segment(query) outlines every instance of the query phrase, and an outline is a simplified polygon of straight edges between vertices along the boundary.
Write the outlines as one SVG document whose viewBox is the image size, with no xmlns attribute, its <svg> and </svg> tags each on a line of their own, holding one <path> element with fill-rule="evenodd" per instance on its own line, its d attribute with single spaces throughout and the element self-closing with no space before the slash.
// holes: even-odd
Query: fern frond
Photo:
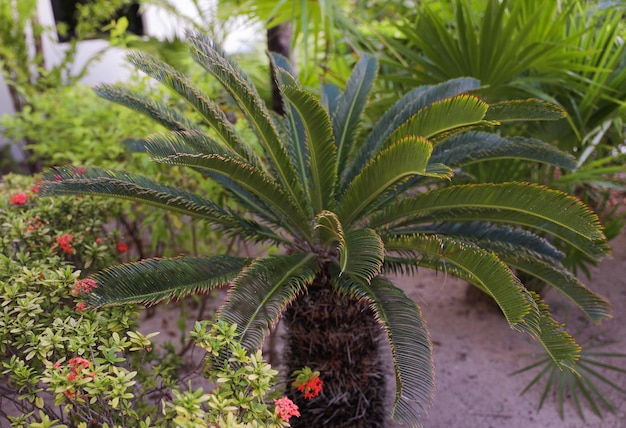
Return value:
<svg viewBox="0 0 626 428">
<path fill-rule="evenodd" d="M 424 139 L 415 137 L 407 137 L 383 151 L 364 168 L 348 187 L 339 202 L 337 213 L 344 227 L 348 228 L 353 226 L 355 221 L 368 214 L 373 207 L 373 203 L 392 187 L 402 181 L 415 175 L 426 175 L 426 168 L 432 149 L 430 142 Z"/>
<path fill-rule="evenodd" d="M 287 305 L 313 281 L 319 270 L 319 266 L 314 255 L 298 253 L 286 256 L 274 256 L 256 259 L 253 264 L 246 268 L 236 280 L 230 290 L 225 303 L 219 311 L 220 318 L 236 325 L 242 345 L 248 349 L 257 349 L 262 343 L 265 334 L 278 319 Z"/>
<path fill-rule="evenodd" d="M 337 169 L 337 152 L 332 131 L 332 125 L 327 112 L 315 97 L 311 93 L 293 86 L 279 86 L 281 92 L 284 97 L 299 114 L 305 130 L 308 152 L 308 175 L 312 181 L 309 190 L 314 212 L 319 212 L 325 209 L 334 210 Z"/>
<path fill-rule="evenodd" d="M 450 138 L 435 147 L 430 162 L 439 162 L 454 168 L 465 166 L 474 163 L 502 159 L 519 159 L 550 164 L 566 169 L 572 170 L 576 169 L 576 161 L 574 157 L 561 151 L 555 146 L 536 139 L 519 137 L 502 137 L 496 134 L 480 132 L 467 132 Z"/>
<path fill-rule="evenodd" d="M 219 227 L 229 234 L 236 233 L 259 240 L 269 240 L 273 242 L 281 242 L 285 240 L 270 229 L 263 226 L 254 221 L 226 211 L 212 202 L 193 193 L 185 191 L 173 186 L 165 185 L 142 176 L 119 171 L 107 170 L 100 168 L 86 168 L 65 167 L 53 169 L 42 177 L 42 186 L 40 190 L 42 195 L 91 195 L 113 197 L 149 204 L 167 210 L 205 220 Z"/>
<path fill-rule="evenodd" d="M 105 99 L 124 106 L 143 114 L 170 130 L 180 130 L 197 129 L 197 127 L 188 119 L 176 110 L 158 101 L 150 99 L 143 94 L 118 85 L 101 84 L 93 88 L 97 95 Z"/>
<path fill-rule="evenodd" d="M 494 298 L 511 327 L 518 330 L 525 331 L 534 336 L 539 335 L 538 314 L 537 310 L 524 287 L 505 264 L 493 253 L 488 252 L 475 245 L 439 236 L 416 234 L 398 237 L 389 237 L 381 235 L 387 252 L 400 252 L 407 251 L 422 255 L 427 259 L 436 261 L 441 260 L 453 265 L 473 279 L 473 283 Z"/>
<path fill-rule="evenodd" d="M 246 75 L 223 51 L 219 46 L 198 32 L 188 35 L 188 41 L 193 59 L 215 77 L 229 93 L 244 113 L 255 131 L 273 170 L 277 175 L 277 179 L 288 191 L 295 201 L 302 200 L 303 192 L 296 172 L 286 148 L 280 140 L 278 132 L 273 123 L 269 112 L 256 90 Z"/>
<path fill-rule="evenodd" d="M 248 144 L 243 141 L 234 127 L 228 120 L 224 112 L 199 89 L 192 84 L 184 75 L 152 55 L 142 52 L 132 52 L 127 55 L 127 59 L 138 68 L 177 93 L 200 114 L 206 124 L 210 126 L 227 146 L 234 152 L 245 158 L 250 163 L 259 166 L 261 162 Z"/>
<path fill-rule="evenodd" d="M 251 259 L 226 256 L 215 256 L 211 257 L 180 257 L 169 259 L 148 259 L 137 262 L 118 265 L 107 268 L 92 276 L 97 285 L 88 295 L 88 301 L 92 306 L 117 305 L 136 303 L 147 305 L 153 305 L 162 301 L 168 301 L 185 297 L 192 294 L 205 293 L 216 287 L 227 284 L 235 278 L 245 266 L 251 263 Z"/>
<path fill-rule="evenodd" d="M 385 331 L 392 351 L 396 381 L 396 392 L 392 414 L 394 420 L 414 426 L 420 415 L 413 406 L 416 405 L 425 413 L 432 402 L 434 391 L 434 367 L 431 342 L 419 307 L 402 290 L 395 286 L 388 280 L 379 276 L 372 279 L 371 284 L 351 280 L 347 277 L 338 277 L 332 285 L 341 293 L 360 299 L 367 299 L 375 315 Z"/>
</svg>

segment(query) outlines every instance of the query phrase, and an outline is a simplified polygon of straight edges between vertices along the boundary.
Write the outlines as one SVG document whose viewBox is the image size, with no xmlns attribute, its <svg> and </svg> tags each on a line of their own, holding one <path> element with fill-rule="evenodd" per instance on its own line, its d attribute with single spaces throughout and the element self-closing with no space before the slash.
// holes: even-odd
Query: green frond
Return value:
<svg viewBox="0 0 626 428">
<path fill-rule="evenodd" d="M 362 282 L 369 283 L 380 272 L 384 259 L 384 250 L 381 238 L 371 229 L 361 229 L 349 232 L 345 236 L 345 245 L 342 246 L 339 253 L 341 270 L 340 275 L 346 273 Z"/>
<path fill-rule="evenodd" d="M 102 98 L 129 108 L 142 114 L 154 120 L 158 123 L 171 130 L 180 130 L 197 129 L 197 127 L 188 119 L 176 110 L 171 108 L 160 102 L 155 100 L 149 99 L 143 94 L 118 85 L 100 84 L 94 88 L 95 93 Z"/>
<path fill-rule="evenodd" d="M 552 318 L 548 305 L 542 301 L 536 293 L 530 292 L 537 304 L 540 314 L 540 334 L 538 339 L 551 358 L 559 368 L 575 371 L 576 362 L 579 360 L 582 349 L 575 341 L 574 338 L 565 331 L 564 325 L 557 322 Z"/>
<path fill-rule="evenodd" d="M 592 257 L 602 257 L 608 250 L 598 217 L 576 198 L 559 191 L 549 189 L 540 185 L 528 183 L 504 183 L 502 184 L 478 184 L 453 186 L 428 192 L 405 199 L 394 205 L 390 205 L 370 219 L 369 226 L 376 229 L 389 227 L 394 225 L 409 227 L 429 222 L 456 221 L 491 221 L 528 226 L 551 234 L 573 245 Z"/>
<path fill-rule="evenodd" d="M 229 147 L 233 152 L 237 153 L 248 161 L 258 166 L 260 161 L 249 145 L 244 142 L 234 127 L 228 120 L 224 112 L 199 89 L 192 84 L 184 75 L 152 55 L 141 52 L 132 52 L 127 55 L 127 59 L 136 67 L 172 90 L 178 94 L 201 115 L 205 123 L 211 127 L 218 135 L 223 143 Z"/>
<path fill-rule="evenodd" d="M 429 139 L 439 134 L 445 133 L 465 127 L 478 124 L 482 122 L 489 105 L 474 95 L 457 95 L 457 96 L 437 101 L 421 109 L 409 119 L 395 130 L 389 139 L 400 138 L 410 135 L 418 136 Z"/>
<path fill-rule="evenodd" d="M 515 100 L 508 100 L 492 104 L 490 104 L 485 116 L 485 120 L 492 120 L 500 122 L 540 120 L 558 120 L 566 117 L 567 113 L 562 107 L 540 99 L 532 98 L 533 99 Z"/>
<path fill-rule="evenodd" d="M 308 175 L 312 181 L 309 190 L 315 213 L 326 209 L 333 210 L 334 206 L 337 177 L 337 149 L 335 145 L 331 122 L 327 112 L 315 96 L 307 91 L 291 86 L 279 86 L 281 93 L 298 112 L 305 129 L 308 151 Z"/>
<path fill-rule="evenodd" d="M 555 263 L 555 261 L 544 260 L 520 249 L 518 251 L 507 254 L 501 254 L 501 259 L 510 266 L 520 271 L 522 271 L 536 278 L 549 285 L 569 299 L 575 305 L 590 319 L 596 323 L 611 317 L 611 306 L 609 302 L 600 295 L 592 291 L 581 282 L 575 276 L 559 263 Z"/>
<path fill-rule="evenodd" d="M 527 230 L 506 225 L 499 225 L 485 222 L 475 221 L 473 222 L 451 222 L 427 224 L 405 229 L 394 229 L 392 234 L 424 233 L 448 236 L 474 243 L 490 251 L 497 252 L 500 256 L 500 251 L 514 253 L 521 249 L 532 252 L 539 258 L 548 258 L 558 263 L 565 255 L 547 240 Z"/>
<path fill-rule="evenodd" d="M 436 85 L 419 87 L 410 92 L 399 100 L 390 108 L 381 117 L 375 124 L 355 155 L 354 161 L 347 165 L 346 173 L 341 178 L 340 189 L 344 189 L 370 160 L 378 153 L 387 139 L 395 130 L 419 111 L 434 102 L 455 96 L 478 88 L 480 84 L 477 80 L 470 78 L 460 78 L 451 80 Z"/>
<path fill-rule="evenodd" d="M 298 180 L 297 174 L 289 156 L 287 149 L 280 140 L 278 132 L 273 123 L 269 112 L 250 80 L 226 54 L 213 42 L 200 33 L 192 33 L 188 37 L 191 55 L 195 61 L 215 77 L 233 98 L 245 115 L 255 132 L 273 170 L 277 175 L 278 180 L 288 191 L 291 195 L 293 200 L 298 201 L 303 199 L 303 190 Z"/>
<path fill-rule="evenodd" d="M 384 278 L 379 276 L 372 279 L 371 284 L 352 281 L 347 277 L 338 277 L 334 285 L 338 292 L 362 299 L 367 299 L 378 320 L 386 332 L 393 356 L 396 381 L 396 392 L 392 414 L 393 419 L 416 427 L 420 412 L 415 406 L 425 413 L 432 402 L 434 391 L 434 370 L 432 346 L 420 309 L 403 291 Z"/>
<path fill-rule="evenodd" d="M 312 212 L 312 207 L 310 207 L 311 195 L 310 187 L 311 183 L 307 161 L 309 153 L 305 126 L 301 117 L 291 103 L 284 99 L 284 95 L 281 94 L 282 103 L 285 111 L 285 127 L 287 130 L 287 137 L 290 143 L 287 147 L 304 193 L 304 197 L 302 201 Z M 270 56 L 278 87 L 289 85 L 296 87 L 300 87 L 299 83 L 288 61 L 282 56 L 275 54 L 271 54 Z"/>
<path fill-rule="evenodd" d="M 212 202 L 193 193 L 157 182 L 145 177 L 120 171 L 107 170 L 100 168 L 88 168 L 65 167 L 52 169 L 42 177 L 42 186 L 40 190 L 42 195 L 89 195 L 113 197 L 149 204 L 170 211 L 205 220 L 221 228 L 229 234 L 238 233 L 261 240 L 270 240 L 274 242 L 282 242 L 282 238 L 270 229 L 263 226 L 254 221 L 226 211 Z"/>
<path fill-rule="evenodd" d="M 227 284 L 235 278 L 245 266 L 251 263 L 251 259 L 227 256 L 197 257 L 189 257 L 185 256 L 169 259 L 148 259 L 137 262 L 118 265 L 107 268 L 92 276 L 97 285 L 88 295 L 88 303 L 94 306 L 115 305 L 134 303 L 150 305 L 165 301 L 182 298 L 192 294 L 205 293 L 214 288 Z"/>
<path fill-rule="evenodd" d="M 430 142 L 422 138 L 416 137 L 407 137 L 384 150 L 366 166 L 358 176 L 349 185 L 339 202 L 337 213 L 345 228 L 352 227 L 354 222 L 368 214 L 376 200 L 393 186 L 414 175 L 425 175 L 428 162 L 432 149 Z"/>
<path fill-rule="evenodd" d="M 290 198 L 279 184 L 274 181 L 262 170 L 233 158 L 217 155 L 201 155 L 176 152 L 173 148 L 159 147 L 148 147 L 154 160 L 161 163 L 186 166 L 222 175 L 260 198 L 285 219 L 287 219 L 283 226 L 294 234 L 306 237 L 310 236 L 310 222 L 298 203 Z"/>
<path fill-rule="evenodd" d="M 315 223 L 315 228 L 318 233 L 320 244 L 325 247 L 336 245 L 339 252 L 345 244 L 345 235 L 341 224 L 336 214 L 330 211 L 324 210 L 316 216 Z"/>
<path fill-rule="evenodd" d="M 144 140 L 143 145 L 145 151 L 149 153 L 157 151 L 161 148 L 174 153 L 201 154 L 207 155 L 214 154 L 242 159 L 238 154 L 234 152 L 229 148 L 216 141 L 203 131 L 199 130 L 189 130 L 185 131 L 174 131 L 151 134 Z"/>
<path fill-rule="evenodd" d="M 555 146 L 536 139 L 520 137 L 502 137 L 496 134 L 481 132 L 467 132 L 450 138 L 436 146 L 431 157 L 431 162 L 439 162 L 454 168 L 462 167 L 473 163 L 503 159 L 518 159 L 544 163 L 570 170 L 577 169 L 576 161 L 573 156 L 560 150 Z"/>
<path fill-rule="evenodd" d="M 375 58 L 363 55 L 353 70 L 347 83 L 344 92 L 339 95 L 336 101 L 336 106 L 334 110 L 330 110 L 333 124 L 333 130 L 338 154 L 337 171 L 344 171 L 346 162 L 354 146 L 359 122 L 377 73 L 377 62 Z"/>
<path fill-rule="evenodd" d="M 231 288 L 225 303 L 219 312 L 220 318 L 231 323 L 236 323 L 242 345 L 248 349 L 257 349 L 262 343 L 265 334 L 278 319 L 285 308 L 297 295 L 303 292 L 314 279 L 319 270 L 318 262 L 313 254 L 295 254 L 284 256 L 274 256 L 256 259 L 251 265 L 244 269 Z"/>
<path fill-rule="evenodd" d="M 462 279 L 473 278 L 472 283 L 491 296 L 501 309 L 510 326 L 515 329 L 527 332 L 534 336 L 539 335 L 539 327 L 538 322 L 539 314 L 525 288 L 506 265 L 493 253 L 484 250 L 473 244 L 444 237 L 420 234 L 389 237 L 382 235 L 386 252 L 401 254 L 407 252 L 423 256 L 422 264 L 436 263 L 440 260 L 455 266 L 467 275 Z"/>
</svg>

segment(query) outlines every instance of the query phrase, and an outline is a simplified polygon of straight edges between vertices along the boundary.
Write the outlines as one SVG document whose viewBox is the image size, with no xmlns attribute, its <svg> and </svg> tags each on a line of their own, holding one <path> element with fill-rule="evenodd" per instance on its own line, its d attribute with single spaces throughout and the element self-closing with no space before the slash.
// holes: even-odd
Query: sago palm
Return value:
<svg viewBox="0 0 626 428">
<path fill-rule="evenodd" d="M 129 54 L 131 63 L 182 96 L 198 113 L 204 123 L 195 124 L 176 111 L 119 86 L 99 86 L 98 94 L 154 118 L 171 131 L 148 136 L 142 144 L 156 162 L 189 167 L 220 183 L 231 197 L 224 206 L 198 195 L 142 176 L 97 168 L 59 167 L 46 175 L 42 192 L 57 194 L 83 194 L 111 196 L 149 204 L 211 223 L 227 234 L 281 249 L 255 258 L 220 255 L 145 260 L 109 268 L 93 276 L 99 286 L 88 297 L 92 305 L 136 303 L 153 304 L 228 285 L 228 296 L 218 316 L 236 325 L 246 348 L 259 348 L 266 334 L 286 310 L 288 370 L 309 366 L 321 372 L 325 391 L 313 400 L 300 402 L 302 426 L 381 426 L 384 408 L 382 379 L 377 344 L 382 333 L 393 353 L 396 393 L 391 415 L 396 420 L 418 427 L 420 412 L 428 408 L 434 389 L 432 347 L 419 307 L 392 281 L 393 275 L 416 273 L 418 268 L 435 269 L 462 278 L 496 300 L 510 326 L 537 339 L 561 367 L 573 370 L 580 348 L 551 316 L 546 305 L 517 279 L 511 268 L 536 276 L 564 294 L 595 322 L 610 316 L 608 303 L 577 280 L 560 263 L 561 254 L 533 230 L 562 239 L 595 258 L 608 251 L 597 217 L 573 196 L 528 183 L 453 185 L 450 180 L 454 171 L 474 162 L 506 157 L 546 162 L 564 168 L 574 168 L 572 159 L 538 140 L 500 137 L 487 131 L 502 121 L 561 117 L 561 110 L 537 101 L 515 101 L 491 105 L 468 93 L 480 84 L 469 78 L 411 90 L 362 135 L 360 120 L 376 75 L 377 62 L 364 55 L 354 69 L 343 92 L 333 86 L 325 86 L 321 100 L 301 86 L 284 58 L 271 57 L 287 114 L 279 117 L 269 112 L 245 74 L 219 47 L 198 33 L 187 39 L 192 57 L 225 87 L 258 137 L 254 145 L 244 140 L 213 102 L 179 72 L 145 53 Z"/>
</svg>

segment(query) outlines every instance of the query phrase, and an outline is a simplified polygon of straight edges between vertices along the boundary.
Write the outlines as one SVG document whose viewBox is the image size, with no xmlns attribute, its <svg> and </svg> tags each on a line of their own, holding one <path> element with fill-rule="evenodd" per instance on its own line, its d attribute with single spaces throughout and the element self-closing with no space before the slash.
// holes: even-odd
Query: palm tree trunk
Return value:
<svg viewBox="0 0 626 428">
<path fill-rule="evenodd" d="M 301 393 L 288 384 L 288 396 L 299 406 L 301 417 L 291 419 L 292 427 L 369 427 L 381 427 L 385 417 L 385 379 L 379 348 L 383 332 L 366 303 L 339 296 L 328 285 L 325 276 L 320 276 L 309 289 L 308 294 L 298 297 L 287 310 L 284 317 L 286 328 L 285 355 L 287 374 L 307 366 L 320 372 L 320 377 L 324 382 L 322 394 L 310 400 L 304 400 Z"/>
</svg>

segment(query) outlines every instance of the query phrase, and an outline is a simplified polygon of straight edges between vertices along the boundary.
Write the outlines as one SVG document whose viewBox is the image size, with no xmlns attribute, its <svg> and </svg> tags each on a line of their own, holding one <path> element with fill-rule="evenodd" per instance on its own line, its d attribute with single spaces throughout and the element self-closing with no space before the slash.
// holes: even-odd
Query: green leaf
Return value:
<svg viewBox="0 0 626 428">
<path fill-rule="evenodd" d="M 485 116 L 485 120 L 492 120 L 500 122 L 540 120 L 557 120 L 567 117 L 566 111 L 561 107 L 543 100 L 532 98 L 521 100 L 508 100 L 492 104 L 490 104 Z"/>
<path fill-rule="evenodd" d="M 211 257 L 181 257 L 170 259 L 149 259 L 131 263 L 114 266 L 103 270 L 92 276 L 98 286 L 88 294 L 88 302 L 95 307 L 113 304 L 117 305 L 133 303 L 152 305 L 162 301 L 168 301 L 185 297 L 192 294 L 205 293 L 216 287 L 224 285 L 228 283 L 239 274 L 244 267 L 251 263 L 251 259 L 226 256 L 215 256 Z"/>
<path fill-rule="evenodd" d="M 344 189 L 370 160 L 376 156 L 390 135 L 400 126 L 408 120 L 420 110 L 437 101 L 452 97 L 476 88 L 480 85 L 477 80 L 469 78 L 461 78 L 452 80 L 433 86 L 421 86 L 408 93 L 387 110 L 375 124 L 355 155 L 355 159 L 347 166 L 347 170 L 342 177 L 340 189 Z"/>
<path fill-rule="evenodd" d="M 273 256 L 257 259 L 241 273 L 231 288 L 224 305 L 220 310 L 220 318 L 236 325 L 242 345 L 249 350 L 256 349 L 262 344 L 264 335 L 277 320 L 288 304 L 312 282 L 319 270 L 319 265 L 314 255 L 297 253 L 286 256 Z"/>
<path fill-rule="evenodd" d="M 379 276 L 372 279 L 371 284 L 351 280 L 348 275 L 336 279 L 332 285 L 340 292 L 361 299 L 367 299 L 376 317 L 386 332 L 393 356 L 396 381 L 396 393 L 392 414 L 394 420 L 416 426 L 420 413 L 414 409 L 415 403 L 424 413 L 432 402 L 434 391 L 434 368 L 431 342 L 420 309 L 402 290 L 395 286 L 388 280 Z"/>
<path fill-rule="evenodd" d="M 396 129 L 394 133 L 401 137 L 410 135 L 422 137 L 428 139 L 461 128 L 481 123 L 489 106 L 477 97 L 470 95 L 458 95 L 454 97 L 434 102 L 420 110 L 408 120 Z"/>
<path fill-rule="evenodd" d="M 119 171 L 107 170 L 100 168 L 89 168 L 66 167 L 56 168 L 44 174 L 40 191 L 42 195 L 92 195 L 114 197 L 149 204 L 167 210 L 205 220 L 219 226 L 229 233 L 238 233 L 261 240 L 267 239 L 277 242 L 283 241 L 275 232 L 253 220 L 247 219 L 236 214 L 225 210 L 212 202 L 193 193 L 182 190 L 176 187 L 165 185 L 142 176 Z"/>
<path fill-rule="evenodd" d="M 423 256 L 419 263 L 425 266 L 436 266 L 440 260 L 454 266 L 465 274 L 461 277 L 468 280 L 494 298 L 512 328 L 537 336 L 540 330 L 538 325 L 539 313 L 532 299 L 527 291 L 506 265 L 493 253 L 488 252 L 473 244 L 460 241 L 456 241 L 450 238 L 419 234 L 394 237 L 381 235 L 386 251 L 402 255 L 403 252 L 415 255 L 416 259 Z"/>
<path fill-rule="evenodd" d="M 311 185 L 309 190 L 312 200 L 314 212 L 319 212 L 325 209 L 334 210 L 337 170 L 337 152 L 332 131 L 332 125 L 328 113 L 317 99 L 311 93 L 293 86 L 280 86 L 281 93 L 298 112 L 305 129 L 308 151 L 308 175 L 311 180 Z"/>
<path fill-rule="evenodd" d="M 339 202 L 337 213 L 345 228 L 353 227 L 353 223 L 357 220 L 368 214 L 376 200 L 393 186 L 404 180 L 416 175 L 427 175 L 426 167 L 433 148 L 430 142 L 422 138 L 414 137 L 407 137 L 394 144 L 382 152 L 366 166 L 356 178 L 350 184 Z"/>
<path fill-rule="evenodd" d="M 502 137 L 498 135 L 482 132 L 467 132 L 447 139 L 434 148 L 431 162 L 440 162 L 452 168 L 458 168 L 478 162 L 492 161 L 500 159 L 519 159 L 548 164 L 571 170 L 576 169 L 576 159 L 571 155 L 563 152 L 554 146 L 536 139 L 519 137 Z"/>
<path fill-rule="evenodd" d="M 332 110 L 331 114 L 333 125 L 333 132 L 336 140 L 338 156 L 337 171 L 344 171 L 347 159 L 354 146 L 358 129 L 358 125 L 376 76 L 377 68 L 377 63 L 375 58 L 363 55 L 352 72 L 348 81 L 344 92 L 336 99 L 336 109 Z"/>
<path fill-rule="evenodd" d="M 268 110 L 249 79 L 229 57 L 213 42 L 200 33 L 193 33 L 188 36 L 188 41 L 193 59 L 215 77 L 229 93 L 244 113 L 257 135 L 272 168 L 277 175 L 278 180 L 290 194 L 293 200 L 298 201 L 303 199 L 303 191 L 298 180 L 296 171 L 285 147 L 279 138 L 279 134 L 273 123 Z"/>
<path fill-rule="evenodd" d="M 371 229 L 360 229 L 346 233 L 345 240 L 345 244 L 340 249 L 340 260 L 341 270 L 340 275 L 346 273 L 353 277 L 365 283 L 369 283 L 380 271 L 384 260 L 384 250 L 381 238 Z"/>
<path fill-rule="evenodd" d="M 453 186 L 424 193 L 404 200 L 395 205 L 390 205 L 370 220 L 368 226 L 377 229 L 402 224 L 408 227 L 424 223 L 464 219 L 468 221 L 481 220 L 523 225 L 547 232 L 573 245 L 593 257 L 602 257 L 608 250 L 598 217 L 576 198 L 559 191 L 552 190 L 540 185 L 528 183 L 504 183 L 502 184 L 478 184 Z"/>
<path fill-rule="evenodd" d="M 125 106 L 145 115 L 171 130 L 178 130 L 197 129 L 197 127 L 187 118 L 177 111 L 156 100 L 148 99 L 145 95 L 118 85 L 101 84 L 95 87 L 94 90 L 98 96 L 121 105 Z"/>
<path fill-rule="evenodd" d="M 201 115 L 206 124 L 210 126 L 217 134 L 225 145 L 248 161 L 256 165 L 260 165 L 260 161 L 249 145 L 243 141 L 234 127 L 228 120 L 224 112 L 199 89 L 192 84 L 184 75 L 152 55 L 142 52 L 132 52 L 127 55 L 128 60 L 135 66 L 177 93 Z"/>
<path fill-rule="evenodd" d="M 274 181 L 266 173 L 252 165 L 239 161 L 233 158 L 217 155 L 198 155 L 176 152 L 174 148 L 169 148 L 162 146 L 147 146 L 155 161 L 162 163 L 192 167 L 221 175 L 251 192 L 264 201 L 286 220 L 282 226 L 296 235 L 307 237 L 310 233 L 309 228 L 310 222 L 302 211 L 301 206 L 293 201 L 280 185 Z"/>
</svg>

